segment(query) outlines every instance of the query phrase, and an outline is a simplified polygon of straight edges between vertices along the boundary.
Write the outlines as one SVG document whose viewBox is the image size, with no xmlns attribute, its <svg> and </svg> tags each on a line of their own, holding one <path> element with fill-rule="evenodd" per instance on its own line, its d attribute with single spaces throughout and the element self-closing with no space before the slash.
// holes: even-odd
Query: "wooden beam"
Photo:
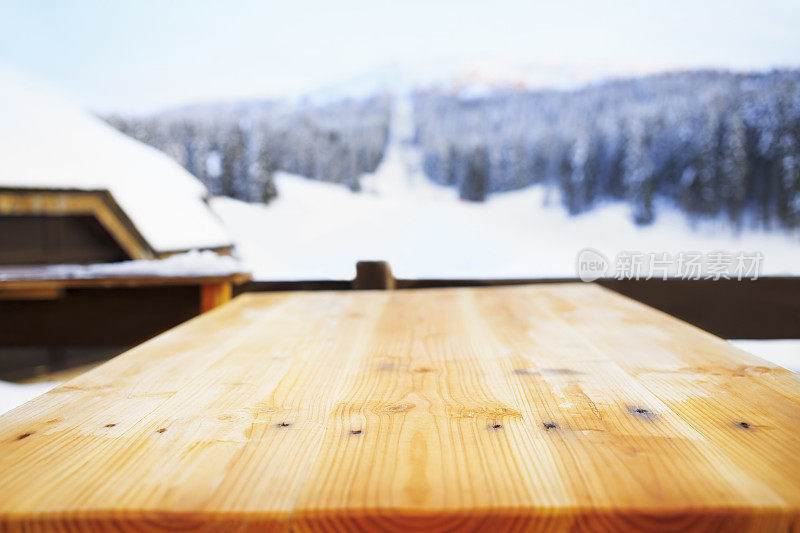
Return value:
<svg viewBox="0 0 800 533">
<path fill-rule="evenodd" d="M 196 316 L 200 308 L 200 291 L 198 285 L 167 286 L 65 289 L 62 299 L 6 299 L 0 305 L 0 347 L 19 347 L 100 346 L 135 345 Z"/>
<path fill-rule="evenodd" d="M 131 259 L 143 259 L 166 258 L 176 254 L 188 252 L 188 249 L 165 250 L 156 250 L 151 246 L 108 190 L 53 189 L 6 187 L 0 187 L 0 215 L 93 215 L 97 220 Z M 232 244 L 211 248 L 204 248 L 223 255 L 230 255 L 233 248 Z"/>
<path fill-rule="evenodd" d="M 107 190 L 67 190 L 21 189 L 1 188 L 0 193 L 0 215 L 93 215 L 131 259 L 151 259 L 156 257 L 156 253 L 136 228 Z"/>
<path fill-rule="evenodd" d="M 65 291 L 63 287 L 49 285 L 45 285 L 38 287 L 7 289 L 3 288 L 0 281 L 0 300 L 51 300 L 63 297 Z"/>
<path fill-rule="evenodd" d="M 204 284 L 200 286 L 201 295 L 200 298 L 200 313 L 203 313 L 222 305 L 230 300 L 232 296 L 232 286 L 230 282 L 222 282 L 224 283 Z"/>
<path fill-rule="evenodd" d="M 800 526 L 800 377 L 677 320 L 594 284 L 573 284 L 467 289 L 247 294 L 127 353 L 0 417 L 0 531 L 153 531 L 179 528 L 200 530 L 395 531 L 574 531 L 792 531 Z"/>
</svg>

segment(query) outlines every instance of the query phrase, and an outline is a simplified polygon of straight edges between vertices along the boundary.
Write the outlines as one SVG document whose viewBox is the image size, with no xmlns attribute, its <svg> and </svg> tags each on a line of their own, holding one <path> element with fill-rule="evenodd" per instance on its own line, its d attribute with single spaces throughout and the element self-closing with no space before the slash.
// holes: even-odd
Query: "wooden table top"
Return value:
<svg viewBox="0 0 800 533">
<path fill-rule="evenodd" d="M 248 294 L 164 334 L 0 417 L 0 530 L 266 530 L 270 529 L 387 531 L 524 530 L 783 530 L 800 526 L 800 381 L 798 377 L 671 317 L 591 284 L 569 284 L 498 288 L 395 291 Z"/>
</svg>

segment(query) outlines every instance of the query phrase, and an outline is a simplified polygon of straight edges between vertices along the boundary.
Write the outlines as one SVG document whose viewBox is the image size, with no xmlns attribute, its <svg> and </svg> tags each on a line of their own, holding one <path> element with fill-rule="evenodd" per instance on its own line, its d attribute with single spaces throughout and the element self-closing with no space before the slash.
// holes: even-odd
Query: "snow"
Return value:
<svg viewBox="0 0 800 533">
<path fill-rule="evenodd" d="M 159 252 L 228 246 L 230 237 L 205 203 L 206 190 L 200 182 L 167 156 L 118 132 L 98 119 L 90 116 L 45 88 L 21 80 L 20 76 L 0 63 L 0 186 L 13 187 L 92 190 L 108 190 L 152 247 Z"/>
<path fill-rule="evenodd" d="M 738 348 L 797 373 L 800 373 L 800 339 L 780 339 L 758 340 L 730 340 L 729 342 Z"/>
<path fill-rule="evenodd" d="M 388 152 L 375 174 L 364 176 L 362 193 L 354 193 L 341 186 L 314 181 L 283 173 L 275 175 L 279 197 L 268 205 L 250 204 L 226 198 L 213 198 L 212 205 L 234 237 L 238 252 L 257 280 L 320 279 L 352 279 L 356 261 L 366 259 L 388 260 L 398 278 L 531 278 L 576 277 L 575 264 L 578 251 L 589 246 L 612 258 L 621 251 L 665 252 L 674 254 L 683 251 L 711 252 L 717 250 L 760 252 L 764 255 L 761 275 L 800 275 L 800 247 L 790 233 L 744 230 L 737 234 L 724 222 L 691 226 L 684 215 L 666 205 L 659 206 L 655 224 L 640 228 L 631 221 L 630 206 L 620 203 L 604 204 L 580 216 L 570 216 L 545 186 L 534 186 L 518 191 L 492 195 L 486 203 L 460 202 L 454 189 L 433 185 L 421 172 L 418 152 L 410 143 L 412 131 L 410 103 L 402 97 L 396 103 Z"/>
<path fill-rule="evenodd" d="M 256 279 L 351 279 L 356 261 L 364 259 L 387 259 L 398 278 L 529 278 L 576 277 L 575 264 L 577 253 L 588 245 L 612 258 L 621 251 L 665 252 L 730 250 L 735 251 L 761 251 L 764 255 L 762 275 L 800 275 L 797 244 L 787 235 L 747 230 L 738 235 L 709 227 L 692 229 L 681 214 L 673 211 L 660 211 L 657 223 L 642 229 L 632 224 L 628 205 L 608 204 L 580 216 L 570 217 L 560 205 L 546 205 L 547 191 L 541 186 L 494 196 L 484 205 L 459 202 L 451 190 L 437 191 L 441 199 L 424 195 L 388 196 L 352 193 L 341 187 L 283 174 L 276 177 L 279 198 L 267 206 L 223 198 L 214 199 L 212 204 L 234 236 L 239 254 Z"/>
<path fill-rule="evenodd" d="M 115 278 L 124 277 L 206 277 L 227 276 L 242 272 L 242 266 L 239 261 L 230 256 L 222 256 L 212 251 L 202 251 L 195 250 L 180 254 L 176 254 L 164 259 L 154 260 L 138 260 L 112 263 L 84 265 L 74 264 L 16 267 L 0 267 L 0 281 L 45 279 L 49 280 Z"/>
<path fill-rule="evenodd" d="M 7 412 L 24 403 L 50 390 L 58 385 L 58 383 L 49 382 L 30 384 L 18 384 L 0 381 L 0 414 Z"/>
</svg>

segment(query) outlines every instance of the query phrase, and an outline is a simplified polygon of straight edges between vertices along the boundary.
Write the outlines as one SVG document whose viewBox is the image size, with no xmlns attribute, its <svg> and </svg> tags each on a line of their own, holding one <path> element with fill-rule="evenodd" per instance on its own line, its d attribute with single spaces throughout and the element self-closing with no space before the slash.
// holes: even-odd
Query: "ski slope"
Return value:
<svg viewBox="0 0 800 533">
<path fill-rule="evenodd" d="M 240 255 L 257 280 L 352 279 L 355 262 L 364 259 L 380 259 L 389 261 L 396 276 L 408 278 L 439 278 L 574 277 L 576 256 L 582 248 L 593 247 L 612 259 L 620 251 L 665 252 L 674 254 L 683 251 L 711 252 L 716 250 L 760 252 L 764 255 L 762 275 L 800 275 L 800 237 L 788 233 L 746 230 L 736 235 L 724 221 L 691 226 L 683 215 L 667 206 L 659 206 L 655 224 L 639 228 L 631 222 L 630 207 L 621 203 L 605 204 L 578 216 L 570 216 L 561 206 L 555 193 L 542 186 L 493 195 L 484 204 L 459 201 L 456 191 L 431 184 L 420 170 L 419 155 L 411 143 L 412 126 L 410 105 L 406 97 L 396 100 L 387 155 L 375 173 L 363 177 L 363 191 L 355 194 L 343 187 L 282 173 L 276 175 L 279 197 L 269 205 L 249 204 L 226 198 L 213 198 L 212 206 L 234 238 Z"/>
</svg>

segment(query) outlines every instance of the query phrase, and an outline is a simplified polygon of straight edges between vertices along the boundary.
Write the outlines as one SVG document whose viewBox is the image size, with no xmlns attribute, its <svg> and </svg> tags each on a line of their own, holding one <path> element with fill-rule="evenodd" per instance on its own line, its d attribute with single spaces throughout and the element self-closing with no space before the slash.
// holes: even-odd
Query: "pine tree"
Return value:
<svg viewBox="0 0 800 533">
<path fill-rule="evenodd" d="M 461 200 L 476 201 L 481 201 L 485 200 L 488 190 L 488 172 L 489 160 L 487 151 L 485 147 L 481 146 L 475 148 L 470 155 L 467 166 L 466 173 L 459 190 Z"/>
<path fill-rule="evenodd" d="M 628 135 L 628 143 L 626 148 L 623 169 L 623 182 L 627 196 L 633 205 L 633 217 L 636 225 L 644 225 L 652 223 L 654 219 L 653 197 L 654 193 L 654 170 L 651 155 L 648 151 L 645 125 L 637 122 L 632 125 Z"/>
<path fill-rule="evenodd" d="M 262 202 L 267 203 L 277 197 L 277 189 L 274 180 L 274 174 L 278 168 L 277 160 L 268 141 L 263 141 L 257 157 L 255 173 L 257 177 L 256 179 L 258 196 L 256 198 Z"/>
<path fill-rule="evenodd" d="M 721 202 L 717 201 L 715 190 L 717 143 L 717 134 L 718 128 L 717 115 L 708 110 L 702 117 L 696 126 L 696 137 L 693 144 L 693 153 L 690 158 L 688 166 L 682 173 L 680 185 L 680 196 L 683 207 L 690 213 L 711 214 L 718 212 Z"/>
<path fill-rule="evenodd" d="M 782 203 L 781 216 L 784 226 L 800 228 L 800 143 L 792 131 L 788 131 L 781 136 L 779 143 L 780 157 L 780 180 Z"/>
<path fill-rule="evenodd" d="M 740 226 L 742 222 L 742 216 L 745 205 L 747 188 L 750 171 L 747 150 L 746 130 L 744 122 L 740 113 L 735 111 L 730 113 L 724 127 L 720 158 L 721 162 L 720 167 L 721 174 L 718 180 L 720 184 L 720 194 L 730 218 L 733 222 Z"/>
<path fill-rule="evenodd" d="M 228 133 L 222 146 L 221 174 L 219 180 L 220 194 L 234 198 L 249 200 L 248 171 L 249 165 L 247 159 L 247 144 L 245 133 L 237 123 Z"/>
</svg>

